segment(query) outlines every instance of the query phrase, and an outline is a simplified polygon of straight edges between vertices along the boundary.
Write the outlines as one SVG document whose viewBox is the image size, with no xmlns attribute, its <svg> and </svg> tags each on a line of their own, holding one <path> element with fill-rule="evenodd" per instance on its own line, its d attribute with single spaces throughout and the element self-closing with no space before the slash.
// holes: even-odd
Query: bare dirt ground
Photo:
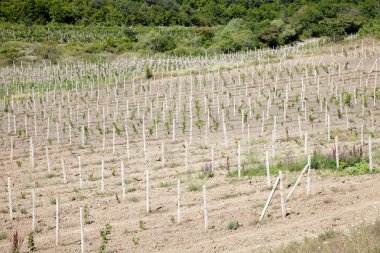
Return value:
<svg viewBox="0 0 380 253">
<path fill-rule="evenodd" d="M 299 137 L 298 115 L 300 116 L 302 136 L 307 133 L 307 153 L 332 151 L 334 140 L 327 140 L 326 111 L 330 116 L 332 136 L 337 135 L 342 146 L 360 146 L 361 126 L 364 127 L 364 154 L 368 153 L 368 136 L 372 136 L 373 167 L 378 168 L 380 160 L 380 108 L 372 93 L 380 79 L 378 67 L 369 73 L 379 56 L 379 43 L 372 44 L 372 40 L 366 40 L 362 50 L 360 41 L 318 49 L 312 53 L 304 52 L 280 63 L 264 63 L 221 71 L 219 78 L 217 72 L 201 74 L 202 86 L 198 75 L 159 79 L 143 83 L 145 91 L 136 84 L 136 94 L 132 96 L 132 83 L 128 81 L 126 96 L 121 85 L 115 90 L 116 85 L 100 86 L 100 99 L 89 95 L 89 90 L 70 91 L 70 102 L 66 91 L 56 93 L 55 104 L 53 92 L 48 92 L 48 100 L 41 92 L 41 100 L 36 98 L 36 136 L 34 135 L 33 102 L 15 102 L 15 109 L 8 127 L 8 115 L 1 104 L 0 170 L 1 174 L 0 203 L 0 232 L 10 234 L 17 230 L 24 239 L 22 251 L 27 251 L 27 238 L 32 229 L 32 188 L 36 193 L 36 229 L 35 242 L 38 252 L 80 252 L 80 206 L 86 209 L 84 229 L 86 253 L 98 251 L 100 244 L 100 230 L 109 222 L 113 227 L 107 248 L 109 252 L 243 252 L 266 251 L 291 241 L 316 236 L 328 230 L 345 230 L 362 222 L 373 222 L 379 215 L 380 201 L 379 174 L 355 176 L 340 176 L 325 170 L 311 172 L 311 196 L 307 196 L 304 177 L 291 200 L 286 202 L 287 216 L 282 219 L 279 194 L 276 192 L 264 221 L 259 223 L 259 217 L 270 191 L 265 177 L 246 177 L 238 178 L 227 175 L 227 156 L 233 170 L 237 170 L 237 142 L 241 143 L 242 161 L 246 161 L 248 151 L 253 153 L 259 163 L 264 161 L 266 149 L 270 154 L 271 163 L 286 159 L 305 160 L 304 139 Z M 209 219 L 208 232 L 204 231 L 202 184 L 207 186 L 207 200 Z M 151 212 L 146 212 L 145 174 L 147 170 L 151 177 Z M 339 117 L 339 94 L 351 93 L 352 107 L 343 107 L 343 116 Z M 60 224 L 59 246 L 55 246 L 56 230 L 55 199 L 59 195 Z M 202 167 L 212 162 L 212 146 L 214 150 L 214 177 L 202 179 Z M 289 192 L 299 172 L 285 172 L 285 195 Z M 9 217 L 7 180 L 8 175 L 12 181 L 13 221 Z M 177 179 L 181 179 L 181 222 L 177 224 Z M 88 124 L 88 109 L 91 113 L 87 143 L 81 147 L 81 126 Z M 125 162 L 126 199 L 122 199 L 120 160 Z M 222 123 L 222 103 L 226 114 L 228 145 L 226 149 Z M 192 92 L 193 128 L 190 142 L 189 97 Z M 36 168 L 30 166 L 30 136 L 33 140 Z M 286 121 L 283 115 L 285 91 L 288 85 L 289 98 Z M 102 158 L 105 164 L 104 180 L 105 191 L 101 192 L 100 174 Z M 99 130 L 103 125 L 103 107 L 105 112 L 106 146 L 103 151 L 103 136 Z M 10 252 L 9 238 L 0 241 L 0 252 Z M 115 135 L 115 153 L 112 146 L 112 122 L 122 131 Z M 207 118 L 204 103 L 205 95 L 210 109 L 210 123 L 206 136 Z M 142 131 L 144 121 L 147 143 L 147 161 L 145 161 Z M 227 230 L 227 224 L 234 219 L 241 225 L 235 230 Z M 83 186 L 80 190 L 78 156 L 81 157 Z M 14 138 L 13 163 L 10 159 L 10 135 Z M 176 137 L 172 140 L 172 117 L 176 117 Z M 48 149 L 52 173 L 47 173 L 46 145 Z M 61 157 L 65 165 L 68 183 L 64 185 Z M 276 117 L 276 140 L 272 146 L 273 125 Z M 72 144 L 69 143 L 70 106 L 72 127 Z M 154 117 L 161 117 L 157 134 L 154 125 Z M 306 111 L 301 105 L 301 93 L 304 88 Z M 247 121 L 243 123 L 240 109 L 248 113 Z M 16 135 L 13 131 L 13 115 L 16 115 Z M 199 118 L 205 124 L 199 130 L 196 123 Z M 55 133 L 58 122 L 60 138 L 59 144 Z M 278 175 L 271 175 L 272 186 Z M 162 144 L 164 144 L 164 164 L 162 160 Z M 127 121 L 129 145 L 125 131 Z M 128 99 L 128 115 L 125 121 L 127 103 Z M 61 103 L 61 118 L 59 119 L 59 105 Z M 25 133 L 25 114 L 28 122 Z M 315 64 L 319 72 L 312 70 Z M 316 100 L 319 88 L 320 100 Z M 335 93 L 338 101 L 331 98 Z M 352 97 L 357 92 L 357 101 Z"/>
</svg>

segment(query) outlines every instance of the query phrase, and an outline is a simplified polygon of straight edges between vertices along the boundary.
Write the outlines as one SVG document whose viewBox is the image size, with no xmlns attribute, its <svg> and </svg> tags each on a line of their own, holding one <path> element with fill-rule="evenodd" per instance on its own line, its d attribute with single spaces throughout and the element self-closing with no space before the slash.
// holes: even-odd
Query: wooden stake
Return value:
<svg viewBox="0 0 380 253">
<path fill-rule="evenodd" d="M 286 198 L 286 201 L 291 197 L 295 189 L 298 185 L 302 177 L 309 165 L 308 163 L 303 169 L 298 177 L 296 181 L 292 187 Z"/>
<path fill-rule="evenodd" d="M 63 158 L 61 156 L 61 163 L 63 174 L 63 180 L 64 184 L 67 184 L 67 179 L 65 167 Z"/>
<path fill-rule="evenodd" d="M 259 221 L 261 222 L 266 212 L 272 198 L 279 182 L 280 180 L 280 176 L 278 176 L 273 187 L 271 192 L 268 198 L 261 215 Z"/>
<path fill-rule="evenodd" d="M 227 132 L 226 131 L 225 118 L 224 109 L 222 109 L 222 118 L 223 128 L 225 143 L 225 147 L 228 148 Z"/>
<path fill-rule="evenodd" d="M 271 185 L 270 171 L 269 160 L 269 155 L 267 149 L 266 152 L 266 169 L 267 181 L 267 185 L 269 189 Z"/>
<path fill-rule="evenodd" d="M 48 146 L 45 147 L 46 153 L 46 158 L 48 170 L 48 174 L 50 175 L 51 173 L 50 158 L 49 160 Z"/>
<path fill-rule="evenodd" d="M 286 216 L 286 207 L 284 198 L 283 187 L 283 176 L 282 171 L 279 171 L 280 183 L 280 198 L 282 214 L 283 218 L 287 217 Z"/>
</svg>

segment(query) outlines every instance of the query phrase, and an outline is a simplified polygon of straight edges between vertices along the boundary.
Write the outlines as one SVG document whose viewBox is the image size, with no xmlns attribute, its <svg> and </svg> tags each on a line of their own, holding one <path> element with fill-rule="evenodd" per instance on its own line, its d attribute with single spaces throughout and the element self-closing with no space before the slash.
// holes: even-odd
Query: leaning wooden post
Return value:
<svg viewBox="0 0 380 253">
<path fill-rule="evenodd" d="M 266 151 L 266 168 L 267 184 L 267 185 L 269 189 L 271 184 L 270 173 L 269 157 L 268 151 Z"/>
<path fill-rule="evenodd" d="M 8 177 L 8 193 L 9 209 L 10 218 L 11 222 L 13 219 L 13 215 L 12 202 L 12 198 L 11 187 L 12 189 L 11 183 L 11 179 L 12 178 Z"/>
<path fill-rule="evenodd" d="M 278 184 L 280 180 L 280 177 L 278 176 L 273 187 L 271 192 L 268 198 L 261 215 L 259 221 L 261 222 L 266 212 L 270 202 L 273 196 Z"/>
<path fill-rule="evenodd" d="M 146 174 L 146 210 L 148 214 L 151 210 L 150 205 L 150 183 L 149 172 L 147 169 Z"/>
<path fill-rule="evenodd" d="M 335 151 L 336 161 L 336 168 L 339 169 L 339 149 L 338 140 L 338 136 L 335 136 L 335 147 L 336 153 Z"/>
<path fill-rule="evenodd" d="M 295 189 L 298 185 L 303 175 L 308 167 L 308 163 L 303 169 L 298 177 L 296 181 L 292 187 L 286 198 L 286 201 L 291 197 Z"/>
<path fill-rule="evenodd" d="M 208 217 L 207 200 L 207 192 L 206 187 L 207 186 L 203 185 L 203 201 L 204 217 L 204 228 L 206 232 L 208 229 Z"/>
<path fill-rule="evenodd" d="M 311 168 L 311 158 L 309 154 L 308 158 L 308 162 L 307 177 L 307 196 L 310 196 L 311 188 L 311 174 L 310 176 Z"/>
<path fill-rule="evenodd" d="M 80 227 L 81 243 L 81 253 L 84 253 L 85 252 L 84 245 L 84 231 L 83 216 L 83 207 L 80 207 Z"/>
<path fill-rule="evenodd" d="M 283 189 L 283 176 L 282 171 L 279 171 L 280 183 L 280 197 L 281 205 L 282 215 L 284 219 L 286 216 L 286 208 L 284 196 Z"/>
<path fill-rule="evenodd" d="M 56 197 L 56 246 L 60 245 L 59 244 L 59 197 Z"/>
<path fill-rule="evenodd" d="M 372 147 L 371 136 L 369 136 L 368 148 L 369 148 L 368 154 L 369 156 L 369 169 L 371 173 L 373 169 L 372 153 Z"/>
<path fill-rule="evenodd" d="M 180 205 L 180 179 L 178 179 L 177 182 L 177 223 L 179 224 L 181 220 Z"/>
</svg>

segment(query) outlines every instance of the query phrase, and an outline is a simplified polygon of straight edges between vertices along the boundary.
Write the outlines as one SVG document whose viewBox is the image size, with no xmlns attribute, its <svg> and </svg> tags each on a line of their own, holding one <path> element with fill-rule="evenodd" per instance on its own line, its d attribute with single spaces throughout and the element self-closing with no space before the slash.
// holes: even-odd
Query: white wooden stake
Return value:
<svg viewBox="0 0 380 253">
<path fill-rule="evenodd" d="M 84 147 L 85 143 L 85 133 L 84 126 L 83 124 L 81 130 L 82 128 L 82 147 Z"/>
<path fill-rule="evenodd" d="M 48 148 L 49 147 L 45 146 L 46 154 L 46 158 L 48 170 L 48 173 L 50 176 L 51 172 L 50 160 L 49 157 Z"/>
<path fill-rule="evenodd" d="M 298 177 L 296 181 L 292 187 L 286 198 L 286 201 L 290 198 L 293 193 L 295 189 L 298 185 L 304 173 L 305 173 L 309 166 L 309 164 L 307 164 L 303 169 Z"/>
<path fill-rule="evenodd" d="M 63 174 L 63 180 L 64 184 L 67 184 L 67 179 L 65 167 L 63 158 L 61 156 L 61 163 Z"/>
<path fill-rule="evenodd" d="M 269 155 L 267 149 L 266 152 L 266 169 L 267 181 L 267 185 L 269 189 L 271 185 L 270 172 L 269 159 Z"/>
<path fill-rule="evenodd" d="M 280 183 L 280 198 L 282 214 L 283 218 L 287 217 L 286 216 L 286 208 L 284 196 L 283 189 L 284 191 L 283 186 L 283 176 L 282 171 L 279 171 Z"/>
<path fill-rule="evenodd" d="M 280 181 L 280 177 L 278 176 L 275 182 L 271 192 L 269 196 L 262 212 L 259 220 L 261 222 L 266 212 L 272 198 L 279 182 Z"/>
<path fill-rule="evenodd" d="M 121 159 L 121 172 L 122 188 L 122 196 L 123 200 L 125 200 L 126 194 L 125 178 L 124 167 L 124 163 Z"/>
<path fill-rule="evenodd" d="M 223 123 L 222 121 L 223 125 L 223 129 L 225 142 L 225 147 L 228 148 L 227 132 L 226 131 L 225 118 L 224 109 L 222 109 L 222 117 Z"/>
</svg>

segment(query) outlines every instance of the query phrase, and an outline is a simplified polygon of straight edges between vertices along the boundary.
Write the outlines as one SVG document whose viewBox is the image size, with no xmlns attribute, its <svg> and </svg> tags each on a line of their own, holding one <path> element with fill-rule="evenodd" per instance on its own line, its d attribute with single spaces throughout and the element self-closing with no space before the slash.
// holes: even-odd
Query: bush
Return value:
<svg viewBox="0 0 380 253">
<path fill-rule="evenodd" d="M 172 37 L 167 34 L 162 34 L 153 30 L 145 34 L 140 35 L 138 38 L 138 48 L 143 49 L 145 49 L 154 52 L 164 52 L 172 50 L 176 47 L 173 37 Z"/>
<path fill-rule="evenodd" d="M 227 224 L 226 228 L 229 230 L 237 230 L 240 225 L 238 222 L 239 221 L 234 220 L 230 220 Z"/>
</svg>

